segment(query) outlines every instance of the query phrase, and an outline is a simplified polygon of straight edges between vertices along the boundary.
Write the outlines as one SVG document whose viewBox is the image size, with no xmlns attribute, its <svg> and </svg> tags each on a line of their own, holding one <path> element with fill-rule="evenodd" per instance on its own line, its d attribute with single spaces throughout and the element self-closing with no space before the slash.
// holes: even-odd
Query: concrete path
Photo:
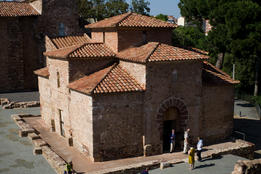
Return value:
<svg viewBox="0 0 261 174">
<path fill-rule="evenodd" d="M 258 119 L 257 110 L 256 112 L 256 107 L 247 101 L 242 100 L 238 99 L 236 101 L 235 99 L 234 108 L 234 115 L 245 118 Z"/>
<path fill-rule="evenodd" d="M 11 118 L 11 114 L 26 113 L 35 114 L 35 115 L 39 114 L 39 108 L 18 109 L 8 110 L 3 110 L 0 106 L 0 174 L 55 174 L 54 170 L 50 166 L 44 158 L 43 156 L 39 155 L 33 155 L 33 146 L 28 138 L 20 138 L 18 135 L 18 131 L 19 129 Z"/>
<path fill-rule="evenodd" d="M 40 135 L 44 141 L 45 141 L 50 145 L 51 149 L 55 151 L 59 156 L 65 160 L 69 159 L 73 161 L 74 169 L 78 172 L 87 172 L 108 171 L 112 170 L 116 168 L 122 168 L 130 166 L 138 166 L 162 162 L 169 162 L 173 163 L 180 162 L 187 160 L 187 155 L 180 152 L 174 153 L 169 153 L 155 156 L 145 157 L 140 157 L 132 158 L 102 162 L 98 162 L 94 163 L 89 160 L 77 150 L 73 147 L 69 147 L 66 140 L 57 134 L 51 132 L 46 128 L 45 124 L 41 118 L 30 117 L 32 118 L 24 118 L 27 123 L 40 132 Z M 238 143 L 228 142 L 226 143 L 218 144 L 206 147 L 205 146 L 206 151 L 202 153 L 202 157 L 208 156 L 211 154 L 216 153 L 225 149 L 237 148 L 242 144 Z"/>
<path fill-rule="evenodd" d="M 234 167 L 235 163 L 239 160 L 247 160 L 244 158 L 232 155 L 223 155 L 225 156 L 221 156 L 221 158 L 217 159 L 206 159 L 201 162 L 197 162 L 196 160 L 195 166 L 196 167 L 192 170 L 189 169 L 189 165 L 187 163 L 177 164 L 172 167 L 162 170 L 158 169 L 149 171 L 150 174 L 231 174 L 234 169 Z"/>
</svg>

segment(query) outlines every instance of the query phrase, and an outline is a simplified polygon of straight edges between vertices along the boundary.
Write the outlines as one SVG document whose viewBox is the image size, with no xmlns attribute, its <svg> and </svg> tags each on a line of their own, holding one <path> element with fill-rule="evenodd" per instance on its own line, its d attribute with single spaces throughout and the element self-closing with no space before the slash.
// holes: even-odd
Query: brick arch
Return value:
<svg viewBox="0 0 261 174">
<path fill-rule="evenodd" d="M 171 97 L 165 100 L 161 103 L 159 108 L 158 111 L 157 116 L 157 120 L 162 121 L 163 121 L 163 119 L 164 114 L 169 108 L 174 107 L 178 109 L 179 115 L 179 122 L 180 126 L 184 128 L 184 130 L 187 126 L 188 115 L 188 111 L 186 106 L 182 99 L 175 97 Z M 162 122 L 160 126 L 160 130 L 163 131 L 163 122 Z"/>
</svg>

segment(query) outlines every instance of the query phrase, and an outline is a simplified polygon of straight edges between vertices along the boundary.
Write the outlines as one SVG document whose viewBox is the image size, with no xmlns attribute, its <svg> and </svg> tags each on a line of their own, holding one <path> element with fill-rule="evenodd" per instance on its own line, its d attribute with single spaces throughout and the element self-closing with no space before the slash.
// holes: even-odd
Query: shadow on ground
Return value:
<svg viewBox="0 0 261 174">
<path fill-rule="evenodd" d="M 246 141 L 248 141 L 253 143 L 256 145 L 256 149 L 255 158 L 261 158 L 261 134 L 260 135 L 261 129 L 261 122 L 260 120 L 242 119 L 234 119 L 234 130 L 242 132 L 246 134 Z M 260 152 L 258 152 L 259 150 Z"/>
</svg>

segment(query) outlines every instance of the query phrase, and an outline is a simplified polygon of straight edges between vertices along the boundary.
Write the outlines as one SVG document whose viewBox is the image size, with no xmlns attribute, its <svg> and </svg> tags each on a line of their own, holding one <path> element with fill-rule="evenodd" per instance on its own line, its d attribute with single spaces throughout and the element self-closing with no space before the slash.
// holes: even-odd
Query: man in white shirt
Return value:
<svg viewBox="0 0 261 174">
<path fill-rule="evenodd" d="M 188 140 L 189 142 L 188 138 L 189 140 L 189 133 L 190 129 L 187 129 L 184 133 L 184 146 L 183 153 L 185 153 L 185 155 L 188 151 L 188 147 L 189 149 L 188 145 L 189 146 Z"/>
<path fill-rule="evenodd" d="M 203 141 L 199 136 L 198 138 L 197 149 L 197 153 L 198 161 L 201 161 L 202 160 L 201 155 L 203 145 Z"/>
</svg>

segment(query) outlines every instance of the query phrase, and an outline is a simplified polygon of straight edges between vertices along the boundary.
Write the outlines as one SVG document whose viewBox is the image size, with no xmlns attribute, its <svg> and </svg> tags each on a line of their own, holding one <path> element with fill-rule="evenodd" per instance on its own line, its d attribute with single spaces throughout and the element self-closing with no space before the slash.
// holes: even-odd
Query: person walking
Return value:
<svg viewBox="0 0 261 174">
<path fill-rule="evenodd" d="M 66 164 L 66 168 L 64 172 L 64 174 L 73 174 L 73 164 L 71 160 L 70 162 Z"/>
<path fill-rule="evenodd" d="M 174 151 L 175 147 L 175 129 L 172 129 L 172 132 L 170 138 L 170 153 L 172 153 Z"/>
<path fill-rule="evenodd" d="M 188 156 L 189 160 L 188 161 L 190 165 L 190 170 L 193 170 L 194 169 L 195 159 L 195 149 L 192 147 L 191 147 L 188 153 Z"/>
<path fill-rule="evenodd" d="M 198 161 L 201 161 L 202 160 L 201 155 L 203 145 L 203 141 L 199 136 L 198 138 L 197 149 L 197 153 Z"/>
<path fill-rule="evenodd" d="M 189 140 L 187 139 L 189 139 L 189 135 L 190 129 L 188 128 L 184 133 L 184 144 L 183 153 L 186 154 L 187 154 L 188 150 L 189 146 L 188 148 L 189 144 Z"/>
</svg>

